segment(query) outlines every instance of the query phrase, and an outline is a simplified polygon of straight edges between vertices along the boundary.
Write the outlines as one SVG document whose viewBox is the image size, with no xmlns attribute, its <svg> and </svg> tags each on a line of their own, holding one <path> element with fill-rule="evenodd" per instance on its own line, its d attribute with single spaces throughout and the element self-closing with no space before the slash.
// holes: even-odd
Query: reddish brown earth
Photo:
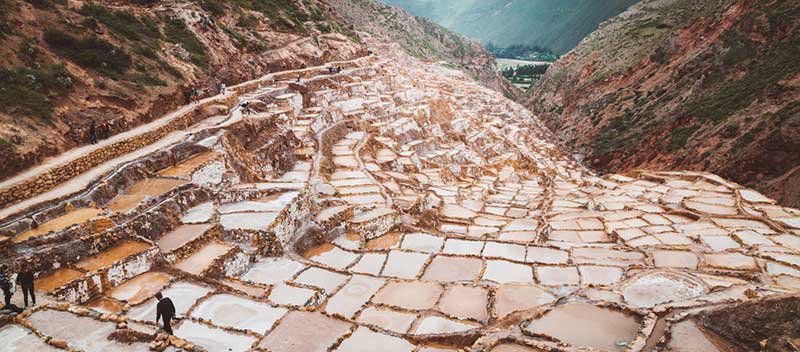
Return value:
<svg viewBox="0 0 800 352">
<path fill-rule="evenodd" d="M 666 1 L 646 0 L 606 23 L 553 66 L 524 101 L 556 134 L 566 146 L 586 156 L 586 165 L 602 171 L 615 172 L 639 169 L 683 169 L 709 171 L 759 190 L 789 206 L 800 206 L 800 65 L 797 59 L 800 55 L 800 3 L 793 1 L 720 0 L 699 2 L 686 0 Z"/>
</svg>

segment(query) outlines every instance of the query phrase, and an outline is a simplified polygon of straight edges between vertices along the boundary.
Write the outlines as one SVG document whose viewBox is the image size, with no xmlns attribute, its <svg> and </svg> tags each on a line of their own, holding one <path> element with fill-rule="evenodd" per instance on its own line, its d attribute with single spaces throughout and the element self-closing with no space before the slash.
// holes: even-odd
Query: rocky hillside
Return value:
<svg viewBox="0 0 800 352">
<path fill-rule="evenodd" d="M 110 134 L 123 131 L 159 116 L 185 102 L 193 82 L 202 87 L 204 96 L 216 94 L 220 82 L 232 85 L 267 73 L 364 55 L 367 51 L 345 22 L 325 2 L 316 0 L 298 1 L 225 1 L 207 0 L 185 1 L 103 1 L 99 2 L 44 0 L 16 1 L 0 1 L 0 160 L 0 179 L 39 162 L 45 157 L 87 142 L 90 120 L 109 123 Z"/>
<path fill-rule="evenodd" d="M 526 104 L 568 145 L 587 156 L 587 164 L 603 171 L 631 170 L 637 168 L 707 170 L 761 190 L 787 205 L 800 206 L 800 26 L 800 1 L 709 0 L 700 2 L 691 0 L 646 0 L 604 24 L 552 67 L 526 100 Z"/>
<path fill-rule="evenodd" d="M 425 18 L 413 16 L 400 8 L 384 5 L 372 0 L 328 0 L 341 15 L 355 26 L 356 30 L 367 33 L 392 42 L 397 42 L 410 54 L 419 58 L 446 61 L 448 65 L 466 72 L 474 78 L 488 87 L 501 92 L 508 97 L 514 99 L 518 97 L 520 91 L 503 78 L 497 71 L 494 56 L 487 52 L 481 44 L 446 29 Z"/>
<path fill-rule="evenodd" d="M 558 54 L 564 53 L 575 47 L 584 37 L 596 29 L 599 23 L 622 12 L 639 0 L 561 0 L 557 1 L 547 0 L 381 0 L 385 3 L 403 8 L 418 16 L 426 17 L 449 29 L 480 40 L 485 43 L 492 43 L 499 47 L 507 47 L 513 45 L 522 45 L 546 48 Z"/>
</svg>

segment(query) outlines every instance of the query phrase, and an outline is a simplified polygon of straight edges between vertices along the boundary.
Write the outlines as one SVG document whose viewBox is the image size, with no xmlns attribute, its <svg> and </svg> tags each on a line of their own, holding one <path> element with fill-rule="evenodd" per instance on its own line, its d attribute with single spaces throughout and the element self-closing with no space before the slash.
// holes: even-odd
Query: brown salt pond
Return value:
<svg viewBox="0 0 800 352">
<path fill-rule="evenodd" d="M 81 277 L 85 274 L 83 272 L 69 268 L 61 268 L 45 276 L 38 278 L 35 282 L 36 291 L 52 292 L 70 282 Z"/>
<path fill-rule="evenodd" d="M 272 331 L 259 343 L 258 347 L 274 352 L 307 352 L 326 351 L 342 337 L 351 330 L 352 324 L 341 320 L 328 317 L 319 313 L 299 311 L 293 311 L 288 313 Z"/>
<path fill-rule="evenodd" d="M 124 308 L 124 304 L 118 301 L 102 297 L 101 298 L 95 299 L 86 304 L 86 307 L 101 313 L 116 314 L 120 314 Z"/>
<path fill-rule="evenodd" d="M 147 272 L 128 281 L 113 289 L 108 295 L 117 300 L 126 302 L 132 305 L 137 305 L 149 299 L 169 285 L 172 278 L 170 275 L 159 272 Z"/>
<path fill-rule="evenodd" d="M 104 212 L 102 210 L 94 208 L 80 208 L 41 224 L 36 228 L 22 233 L 14 238 L 14 243 L 19 243 L 29 239 L 44 235 L 52 231 L 57 232 L 77 224 L 81 224 L 90 220 L 98 216 Z"/>
<path fill-rule="evenodd" d="M 397 248 L 401 239 L 402 239 L 403 235 L 401 232 L 390 232 L 382 236 L 372 239 L 368 240 L 365 245 L 365 249 L 370 250 L 377 250 Z"/>
<path fill-rule="evenodd" d="M 118 195 L 110 201 L 106 207 L 110 210 L 119 213 L 128 213 L 140 204 L 148 196 L 140 195 Z"/>
<path fill-rule="evenodd" d="M 194 275 L 200 275 L 208 269 L 215 259 L 229 252 L 234 246 L 228 244 L 224 244 L 216 242 L 210 242 L 192 255 L 182 261 L 175 264 L 175 267 L 181 270 Z"/>
<path fill-rule="evenodd" d="M 634 339 L 638 332 L 639 324 L 636 318 L 617 311 L 598 307 L 588 303 L 580 302 L 573 302 L 558 306 L 541 317 L 528 323 L 525 328 L 526 333 L 540 334 L 553 337 L 576 346 L 585 347 L 590 347 L 606 351 L 624 351 L 629 343 Z"/>
<path fill-rule="evenodd" d="M 187 181 L 181 180 L 162 178 L 151 178 L 139 181 L 128 187 L 128 188 L 124 194 L 129 195 L 134 195 L 157 196 L 167 192 L 175 188 L 188 183 Z"/>
<path fill-rule="evenodd" d="M 121 260 L 140 253 L 150 248 L 149 244 L 143 242 L 133 241 L 126 241 L 94 256 L 86 258 L 77 263 L 75 266 L 89 272 L 108 267 Z"/>
<path fill-rule="evenodd" d="M 177 165 L 170 167 L 159 172 L 159 176 L 174 177 L 189 177 L 193 171 L 206 162 L 212 159 L 217 155 L 213 152 L 205 152 L 193 156 Z"/>
</svg>

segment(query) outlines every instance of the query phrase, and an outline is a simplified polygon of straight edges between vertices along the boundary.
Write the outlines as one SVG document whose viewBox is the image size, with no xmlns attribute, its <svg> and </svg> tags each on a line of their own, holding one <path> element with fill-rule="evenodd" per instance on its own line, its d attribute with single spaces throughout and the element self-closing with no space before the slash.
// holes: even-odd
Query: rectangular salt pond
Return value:
<svg viewBox="0 0 800 352">
<path fill-rule="evenodd" d="M 192 311 L 191 316 L 204 319 L 211 321 L 216 325 L 251 331 L 260 334 L 264 334 L 270 330 L 277 320 L 284 316 L 288 310 L 284 308 L 276 307 L 263 303 L 227 294 L 219 294 L 211 297 L 203 301 Z"/>
<path fill-rule="evenodd" d="M 256 341 L 255 337 L 230 333 L 222 329 L 214 328 L 198 323 L 191 321 L 183 321 L 174 331 L 175 335 L 192 342 L 208 351 L 244 352 L 250 350 L 252 345 Z"/>
<path fill-rule="evenodd" d="M 200 298 L 213 291 L 209 288 L 186 282 L 177 282 L 162 291 L 163 296 L 171 299 L 176 309 L 176 316 L 182 316 L 186 314 L 191 306 Z M 144 303 L 131 309 L 127 314 L 128 319 L 141 320 L 146 321 L 155 320 L 157 300 L 152 299 Z"/>
</svg>

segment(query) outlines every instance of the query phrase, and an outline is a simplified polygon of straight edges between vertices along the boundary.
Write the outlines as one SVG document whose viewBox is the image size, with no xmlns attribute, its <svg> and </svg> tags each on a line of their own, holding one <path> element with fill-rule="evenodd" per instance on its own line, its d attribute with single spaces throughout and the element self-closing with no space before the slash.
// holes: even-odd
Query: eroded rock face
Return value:
<svg viewBox="0 0 800 352">
<path fill-rule="evenodd" d="M 715 308 L 725 304 L 752 313 L 766 328 L 742 337 L 744 345 L 775 337 L 793 326 L 777 308 L 795 311 L 791 302 L 757 309 L 761 301 L 795 296 L 800 286 L 800 214 L 713 174 L 690 172 L 647 172 L 598 176 L 562 154 L 542 124 L 525 109 L 454 71 L 406 57 L 395 45 L 369 42 L 379 55 L 342 63 L 343 73 L 333 74 L 323 66 L 276 74 L 231 94 L 251 103 L 253 113 L 243 115 L 240 109 L 199 120 L 175 140 L 167 139 L 159 150 L 142 154 L 68 199 L 50 201 L 3 221 L 5 261 L 15 270 L 31 258 L 44 304 L 12 319 L 15 327 L 0 331 L 21 344 L 34 344 L 50 334 L 70 348 L 104 346 L 126 336 L 155 335 L 154 315 L 156 291 L 171 298 L 181 319 L 175 322 L 175 337 L 155 337 L 129 349 L 197 346 L 209 350 L 343 351 L 351 350 L 432 351 L 447 349 L 546 351 L 584 349 L 636 351 L 656 346 L 687 350 L 738 343 L 719 325 L 707 325 L 703 317 L 724 324 Z M 96 328 L 84 336 L 56 329 L 61 323 Z"/>
</svg>

